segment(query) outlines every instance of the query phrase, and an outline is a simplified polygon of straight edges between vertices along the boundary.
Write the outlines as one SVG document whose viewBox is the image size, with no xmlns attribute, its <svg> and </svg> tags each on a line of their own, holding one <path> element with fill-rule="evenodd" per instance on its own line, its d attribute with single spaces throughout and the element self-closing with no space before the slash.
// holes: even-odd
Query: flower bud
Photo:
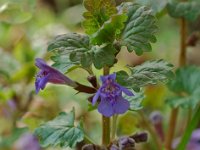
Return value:
<svg viewBox="0 0 200 150">
<path fill-rule="evenodd" d="M 142 133 L 137 133 L 129 137 L 133 139 L 134 139 L 135 142 L 138 143 L 142 142 L 146 142 L 148 138 L 148 134 L 145 132 L 140 132 Z"/>
<path fill-rule="evenodd" d="M 97 145 L 91 144 L 87 144 L 83 146 L 82 149 L 83 150 L 107 150 L 105 147 Z"/>
<path fill-rule="evenodd" d="M 155 111 L 150 114 L 150 119 L 155 129 L 155 130 L 159 137 L 160 137 L 161 141 L 164 141 L 164 136 L 163 125 L 162 121 L 163 123 L 163 118 L 160 112 L 159 111 Z"/>
<path fill-rule="evenodd" d="M 119 138 L 119 142 L 118 140 L 120 150 L 134 150 L 135 144 L 135 143 L 134 139 L 133 139 L 129 137 L 123 137 Z"/>
<path fill-rule="evenodd" d="M 87 79 L 92 85 L 93 87 L 97 88 L 97 81 L 96 76 L 88 76 Z"/>
</svg>

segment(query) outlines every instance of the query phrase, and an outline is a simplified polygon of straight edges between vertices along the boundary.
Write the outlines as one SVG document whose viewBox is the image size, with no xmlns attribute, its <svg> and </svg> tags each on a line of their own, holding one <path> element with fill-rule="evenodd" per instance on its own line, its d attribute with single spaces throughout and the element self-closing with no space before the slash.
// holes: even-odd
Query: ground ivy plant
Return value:
<svg viewBox="0 0 200 150">
<path fill-rule="evenodd" d="M 151 43 L 156 42 L 155 34 L 158 29 L 156 25 L 156 19 L 151 10 L 148 8 L 135 3 L 129 2 L 123 3 L 117 7 L 113 0 L 84 0 L 84 5 L 86 10 L 83 14 L 84 19 L 82 23 L 86 34 L 74 33 L 69 33 L 57 36 L 48 44 L 48 51 L 53 53 L 51 58 L 54 62 L 52 66 L 47 65 L 43 59 L 37 58 L 35 64 L 40 70 L 36 76 L 35 87 L 36 85 L 36 93 L 44 89 L 47 83 L 62 84 L 69 86 L 80 92 L 87 94 L 91 101 L 85 100 L 85 103 L 89 103 L 92 109 L 97 109 L 102 118 L 102 144 L 95 144 L 85 134 L 83 126 L 84 122 L 74 125 L 75 115 L 74 107 L 69 113 L 62 112 L 54 119 L 43 124 L 35 130 L 35 135 L 39 138 L 40 142 L 43 147 L 51 146 L 70 147 L 75 147 L 77 143 L 84 141 L 84 145 L 82 149 L 93 149 L 97 148 L 114 150 L 121 149 L 134 149 L 135 143 L 147 141 L 147 133 L 140 133 L 132 135 L 127 135 L 123 137 L 115 137 L 116 130 L 112 130 L 112 135 L 110 131 L 110 118 L 114 118 L 111 126 L 116 129 L 116 116 L 121 115 L 129 111 L 136 111 L 142 108 L 140 104 L 144 96 L 141 88 L 151 84 L 156 84 L 160 82 L 166 83 L 173 75 L 172 71 L 173 65 L 163 60 L 151 60 L 137 66 L 127 66 L 128 72 L 123 70 L 111 73 L 110 70 L 118 61 L 116 56 L 120 52 L 121 48 L 125 46 L 129 52 L 134 52 L 138 55 L 151 51 Z M 64 74 L 78 68 L 85 69 L 89 74 L 88 81 L 91 86 L 81 84 L 77 81 L 73 81 Z M 100 77 L 94 74 L 94 69 L 101 70 L 102 68 L 103 72 Z"/>
</svg>

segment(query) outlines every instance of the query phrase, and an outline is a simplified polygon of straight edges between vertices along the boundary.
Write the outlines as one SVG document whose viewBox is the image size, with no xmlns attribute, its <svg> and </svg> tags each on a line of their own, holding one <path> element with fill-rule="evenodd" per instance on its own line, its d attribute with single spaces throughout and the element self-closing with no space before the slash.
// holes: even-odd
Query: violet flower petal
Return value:
<svg viewBox="0 0 200 150">
<path fill-rule="evenodd" d="M 39 86 L 41 89 L 44 89 L 49 79 L 49 75 L 46 76 L 40 79 Z"/>
<path fill-rule="evenodd" d="M 35 60 L 35 64 L 39 69 L 48 71 L 54 69 L 52 70 L 57 70 L 53 68 L 46 64 L 46 63 L 43 59 L 39 58 L 36 58 Z"/>
<path fill-rule="evenodd" d="M 41 69 L 38 73 L 36 77 L 35 85 L 36 89 L 36 93 L 37 93 L 41 90 L 39 89 L 44 89 L 46 85 L 48 82 L 56 84 L 65 84 L 73 87 L 77 87 L 77 86 L 76 82 L 73 81 L 63 74 L 54 68 L 50 66 L 47 65 L 43 59 L 37 58 L 36 57 L 35 65 L 40 69 Z"/>
<path fill-rule="evenodd" d="M 100 78 L 102 82 L 103 83 L 107 81 L 105 80 L 113 80 L 113 82 L 116 78 L 116 73 L 114 73 L 109 75 L 103 76 L 100 77 Z"/>
<path fill-rule="evenodd" d="M 109 78 L 113 80 L 116 80 L 116 73 L 115 73 L 108 75 Z"/>
<path fill-rule="evenodd" d="M 121 89 L 123 93 L 124 93 L 129 96 L 134 96 L 134 94 L 129 90 L 124 87 L 120 86 Z"/>
<path fill-rule="evenodd" d="M 100 91 L 99 89 L 93 98 L 92 101 L 92 105 L 96 105 L 95 104 L 97 101 L 100 95 Z"/>
<path fill-rule="evenodd" d="M 117 99 L 113 105 L 114 112 L 118 114 L 122 114 L 126 112 L 129 108 L 130 107 L 130 103 L 125 99 L 122 97 L 121 97 L 117 98 Z"/>
<path fill-rule="evenodd" d="M 36 79 L 35 84 L 36 90 L 36 94 L 38 94 L 41 88 L 43 90 L 45 87 L 48 81 L 49 77 L 50 76 L 44 76 L 46 77 L 38 78 Z"/>
<path fill-rule="evenodd" d="M 99 105 L 98 106 L 98 111 L 105 116 L 109 117 L 115 114 L 120 114 L 124 113 L 128 110 L 130 106 L 129 101 L 128 101 L 122 97 L 122 92 L 128 95 L 129 96 L 134 96 L 134 94 L 130 91 L 124 87 L 121 86 L 115 81 L 116 77 L 116 73 L 114 73 L 112 74 L 100 77 L 101 81 L 102 79 L 102 84 L 101 86 L 93 98 L 92 103 L 94 105 L 98 99 L 98 97 L 101 97 L 101 100 Z"/>
<path fill-rule="evenodd" d="M 111 103 L 107 100 L 103 99 L 101 99 L 101 101 L 98 106 L 98 111 L 105 116 L 108 117 L 112 116 L 114 113 Z"/>
</svg>

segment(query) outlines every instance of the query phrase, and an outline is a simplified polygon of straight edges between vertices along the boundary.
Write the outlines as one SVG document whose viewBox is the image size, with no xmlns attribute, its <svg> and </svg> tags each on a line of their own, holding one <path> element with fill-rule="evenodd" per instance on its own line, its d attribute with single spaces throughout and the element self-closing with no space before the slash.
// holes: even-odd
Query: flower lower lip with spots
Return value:
<svg viewBox="0 0 200 150">
<path fill-rule="evenodd" d="M 102 85 L 98 90 L 94 97 L 93 96 L 92 104 L 94 105 L 97 101 L 100 96 L 100 102 L 98 106 L 98 111 L 102 114 L 107 117 L 109 117 L 115 114 L 122 114 L 126 112 L 129 109 L 130 105 L 128 101 L 129 100 L 124 99 L 122 95 L 122 93 L 124 93 L 129 96 L 134 96 L 134 94 L 132 92 L 115 82 L 116 77 L 116 73 L 111 74 L 106 76 L 101 76 Z"/>
</svg>

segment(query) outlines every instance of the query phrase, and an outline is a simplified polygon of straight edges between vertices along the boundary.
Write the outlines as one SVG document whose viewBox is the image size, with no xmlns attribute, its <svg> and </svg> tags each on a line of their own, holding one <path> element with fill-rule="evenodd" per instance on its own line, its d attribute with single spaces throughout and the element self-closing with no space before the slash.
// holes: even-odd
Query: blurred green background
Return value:
<svg viewBox="0 0 200 150">
<path fill-rule="evenodd" d="M 0 0 L 0 126 L 0 150 L 14 149 L 17 150 L 17 143 L 24 132 L 31 132 L 42 123 L 54 118 L 59 112 L 64 111 L 68 112 L 75 106 L 77 120 L 83 118 L 86 133 L 97 142 L 101 142 L 101 116 L 95 111 L 88 112 L 88 95 L 82 94 L 77 94 L 75 90 L 65 86 L 48 84 L 47 88 L 36 96 L 34 86 L 34 77 L 37 70 L 34 65 L 34 61 L 36 57 L 44 58 L 49 64 L 53 64 L 49 59 L 51 54 L 46 51 L 48 41 L 57 35 L 72 32 L 77 32 L 82 33 L 84 32 L 81 26 L 82 16 L 84 9 L 82 5 L 82 0 Z M 119 61 L 115 66 L 112 71 L 117 71 L 123 68 L 127 65 L 136 65 L 141 63 L 148 59 L 162 58 L 176 65 L 178 61 L 179 43 L 179 22 L 171 18 L 162 11 L 157 21 L 159 29 L 157 36 L 157 41 L 153 46 L 153 51 L 150 53 L 146 53 L 142 56 L 138 57 L 133 53 L 129 54 L 125 48 L 118 55 Z M 160 111 L 164 114 L 165 122 L 169 114 L 169 107 L 165 105 L 166 95 L 170 94 L 164 85 L 150 86 L 145 89 L 146 96 L 143 102 L 144 110 L 148 117 L 149 112 L 156 110 Z M 135 112 L 130 112 L 119 118 L 119 122 L 118 135 L 122 135 L 129 134 L 141 129 L 140 120 Z M 71 78 L 82 83 L 87 84 L 86 80 L 88 73 L 79 69 L 66 74 Z M 15 127 L 22 128 L 27 128 L 23 131 L 16 131 Z M 95 71 L 97 78 L 103 71 Z M 145 147 L 153 147 L 149 141 Z M 52 150 L 56 148 L 46 148 Z M 181 113 L 185 114 L 184 110 Z M 123 1 L 116 1 L 119 3 Z"/>
</svg>

